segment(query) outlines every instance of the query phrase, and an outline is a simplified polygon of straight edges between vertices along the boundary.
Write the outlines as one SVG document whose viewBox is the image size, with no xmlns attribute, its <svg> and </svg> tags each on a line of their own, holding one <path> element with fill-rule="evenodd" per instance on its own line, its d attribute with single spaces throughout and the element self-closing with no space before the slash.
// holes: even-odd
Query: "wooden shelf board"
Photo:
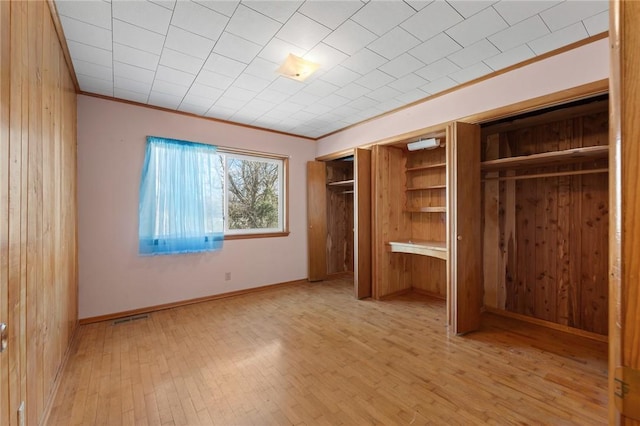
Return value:
<svg viewBox="0 0 640 426">
<path fill-rule="evenodd" d="M 414 209 L 408 209 L 405 211 L 412 213 L 446 213 L 446 207 L 442 207 L 438 206 L 439 207 L 425 207 Z"/>
<path fill-rule="evenodd" d="M 596 146 L 577 148 L 566 150 L 549 152 L 524 156 L 511 157 L 485 161 L 480 164 L 483 171 L 488 171 L 512 168 L 548 165 L 553 165 L 556 163 L 561 163 L 593 160 L 605 158 L 608 156 L 609 147 L 605 145 L 601 146 Z"/>
<path fill-rule="evenodd" d="M 425 166 L 410 167 L 406 168 L 406 171 L 409 172 L 415 171 L 426 170 L 436 168 L 441 168 L 446 166 L 446 163 L 436 163 L 438 164 L 424 165 Z"/>
<path fill-rule="evenodd" d="M 427 190 L 446 189 L 446 185 L 428 185 L 430 186 L 416 187 L 412 187 L 406 188 L 406 191 L 412 191 Z"/>
<path fill-rule="evenodd" d="M 351 186 L 354 184 L 354 180 L 352 179 L 348 180 L 331 182 L 327 183 L 328 186 Z"/>
<path fill-rule="evenodd" d="M 392 241 L 387 243 L 389 251 L 393 252 L 414 254 L 432 257 L 447 260 L 448 254 L 446 243 L 442 242 L 418 240 L 408 240 L 404 241 Z"/>
</svg>

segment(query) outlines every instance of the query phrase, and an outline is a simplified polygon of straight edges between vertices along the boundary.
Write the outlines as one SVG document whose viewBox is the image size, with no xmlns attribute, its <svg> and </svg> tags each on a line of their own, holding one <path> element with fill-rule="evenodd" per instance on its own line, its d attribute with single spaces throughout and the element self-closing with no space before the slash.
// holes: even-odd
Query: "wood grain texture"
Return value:
<svg viewBox="0 0 640 426">
<path fill-rule="evenodd" d="M 380 302 L 375 300 L 359 301 L 352 297 L 352 280 L 336 280 L 317 285 L 302 284 L 154 313 L 149 318 L 115 325 L 105 322 L 82 326 L 48 424 L 54 426 L 135 424 L 140 425 L 171 424 L 213 425 L 328 424 L 569 424 L 594 425 L 606 422 L 606 344 L 505 318 L 485 315 L 480 331 L 464 337 L 450 337 L 443 322 L 445 301 L 411 294 Z"/>
<path fill-rule="evenodd" d="M 0 313 L 10 328 L 9 351 L 3 355 L 0 394 L 2 409 L 0 423 L 13 426 L 19 423 L 18 408 L 23 400 L 26 406 L 22 420 L 27 424 L 39 424 L 51 399 L 57 376 L 77 324 L 76 148 L 76 99 L 74 85 L 61 48 L 47 2 L 3 2 L 0 7 L 2 75 L 0 94 L 2 101 L 2 180 L 4 188 L 1 192 L 0 235 L 2 242 L 2 301 L 11 307 L 6 311 L 0 307 Z"/>
<path fill-rule="evenodd" d="M 325 205 L 327 229 L 326 241 L 327 261 L 326 269 L 328 274 L 354 272 L 354 170 L 354 161 L 337 160 L 326 163 L 327 204 Z"/>
<path fill-rule="evenodd" d="M 326 184 L 326 167 L 324 162 L 311 161 L 307 163 L 307 198 L 308 242 L 308 277 L 309 281 L 318 281 L 326 278 L 327 270 L 326 243 L 327 233 L 327 218 L 326 207 L 327 203 Z"/>
<path fill-rule="evenodd" d="M 640 112 L 637 100 L 640 95 L 640 35 L 637 30 L 637 23 L 640 18 L 640 3 L 634 2 L 612 1 L 610 10 L 611 44 L 611 84 L 612 88 L 611 105 L 611 182 L 618 190 L 610 197 L 613 211 L 610 232 L 611 257 L 610 282 L 610 371 L 622 366 L 640 370 L 640 264 L 637 259 L 640 245 L 640 198 L 637 193 L 640 181 L 639 158 L 640 123 L 638 119 Z M 616 410 L 616 386 L 612 374 L 609 383 L 609 419 L 612 424 L 639 425 L 640 419 L 631 419 Z"/>
<path fill-rule="evenodd" d="M 355 149 L 354 154 L 355 158 L 354 168 L 355 189 L 354 198 L 355 211 L 354 224 L 355 265 L 354 272 L 354 292 L 356 298 L 360 299 L 372 296 L 372 226 L 371 215 L 372 193 L 371 189 L 372 173 L 371 150 Z"/>
</svg>

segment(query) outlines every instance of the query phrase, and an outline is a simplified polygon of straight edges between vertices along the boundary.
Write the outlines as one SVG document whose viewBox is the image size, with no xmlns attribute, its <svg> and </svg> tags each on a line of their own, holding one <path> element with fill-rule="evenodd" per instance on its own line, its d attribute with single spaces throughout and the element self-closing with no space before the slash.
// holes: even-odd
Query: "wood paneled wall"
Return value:
<svg viewBox="0 0 640 426">
<path fill-rule="evenodd" d="M 17 425 L 22 415 L 27 425 L 40 424 L 77 324 L 77 306 L 76 107 L 76 93 L 54 25 L 48 3 L 43 1 L 2 1 L 0 5 L 1 115 L 0 176 L 2 183 L 0 194 L 1 293 L 0 320 L 9 324 L 9 349 L 1 355 L 0 425 Z M 22 400 L 25 404 L 23 415 L 17 413 Z"/>
<path fill-rule="evenodd" d="M 605 173 L 543 177 L 518 180 L 486 181 L 484 219 L 485 305 L 509 311 L 600 334 L 606 335 L 608 324 L 608 175 Z M 518 156 L 589 146 L 608 145 L 608 112 L 603 111 L 488 135 L 484 142 L 485 157 L 500 153 L 499 157 Z M 526 174 L 579 171 L 588 168 L 607 168 L 607 159 L 587 163 L 569 164 L 539 169 L 527 169 Z M 506 170 L 506 176 L 514 173 Z"/>
<path fill-rule="evenodd" d="M 327 186 L 327 193 L 327 274 L 354 272 L 354 187 L 351 184 L 350 186 Z M 353 161 L 336 160 L 326 163 L 327 177 L 326 182 L 335 182 L 353 180 L 354 176 Z"/>
</svg>

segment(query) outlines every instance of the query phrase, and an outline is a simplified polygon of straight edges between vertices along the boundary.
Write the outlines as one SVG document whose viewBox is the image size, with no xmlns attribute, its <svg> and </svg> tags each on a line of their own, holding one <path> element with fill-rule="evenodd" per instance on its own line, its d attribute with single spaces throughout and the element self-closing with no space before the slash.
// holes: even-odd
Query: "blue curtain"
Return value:
<svg viewBox="0 0 640 426">
<path fill-rule="evenodd" d="M 143 167 L 140 188 L 139 221 L 139 254 L 146 255 L 201 252 L 221 249 L 223 241 L 223 198 L 222 163 L 215 146 L 149 136 L 147 140 L 145 159 Z"/>
</svg>

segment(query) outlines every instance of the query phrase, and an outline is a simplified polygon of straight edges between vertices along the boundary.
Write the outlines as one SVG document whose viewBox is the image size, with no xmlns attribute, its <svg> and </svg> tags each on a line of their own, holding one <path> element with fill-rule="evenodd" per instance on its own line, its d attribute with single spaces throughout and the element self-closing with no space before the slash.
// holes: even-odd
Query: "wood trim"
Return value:
<svg viewBox="0 0 640 426">
<path fill-rule="evenodd" d="M 112 101 L 155 110 L 183 115 L 188 117 L 197 118 L 229 125 L 236 126 L 261 131 L 283 135 L 317 142 L 318 138 L 314 138 L 265 128 L 251 125 L 233 122 L 212 117 L 207 117 L 183 111 L 175 110 L 163 107 L 151 105 L 133 101 L 115 98 L 115 97 L 79 91 L 78 95 L 83 95 L 100 99 Z"/>
<path fill-rule="evenodd" d="M 317 140 L 322 139 L 377 119 L 381 118 L 434 99 L 490 79 L 506 73 L 529 65 L 583 46 L 608 37 L 609 32 L 603 32 L 587 38 L 586 38 L 565 46 L 540 55 L 525 61 L 516 64 L 464 83 L 433 95 L 413 102 L 404 106 L 392 110 L 337 130 L 330 132 L 315 139 Z M 456 121 L 468 121 L 463 118 Z"/>
<path fill-rule="evenodd" d="M 114 320 L 119 318 L 138 315 L 168 309 L 199 303 L 239 296 L 289 286 L 308 284 L 307 278 L 291 281 L 267 285 L 246 289 L 202 297 L 141 308 L 93 317 L 83 318 L 79 320 L 79 325 L 84 325 L 98 322 Z"/>
<path fill-rule="evenodd" d="M 489 313 L 522 321 L 525 322 L 534 324 L 575 335 L 606 343 L 609 340 L 607 336 L 579 329 L 556 323 L 508 311 L 500 309 L 485 306 L 484 310 Z"/>
<path fill-rule="evenodd" d="M 597 168 L 599 169 L 582 170 L 578 170 L 562 172 L 554 172 L 533 174 L 523 175 L 495 176 L 488 176 L 481 180 L 484 182 L 487 181 L 501 181 L 518 180 L 538 178 L 548 177 L 567 176 L 571 176 L 591 174 L 608 173 L 610 169 L 606 168 Z M 493 175 L 497 172 L 492 172 Z"/>
<path fill-rule="evenodd" d="M 62 25 L 60 21 L 58 12 L 54 0 L 46 0 L 58 39 L 72 81 L 75 88 L 76 94 L 81 92 L 77 78 L 64 33 Z"/>
<path fill-rule="evenodd" d="M 225 235 L 223 240 L 239 240 L 246 239 L 263 238 L 286 237 L 290 235 L 290 231 L 283 231 L 285 232 L 262 233 L 240 234 Z"/>
</svg>

